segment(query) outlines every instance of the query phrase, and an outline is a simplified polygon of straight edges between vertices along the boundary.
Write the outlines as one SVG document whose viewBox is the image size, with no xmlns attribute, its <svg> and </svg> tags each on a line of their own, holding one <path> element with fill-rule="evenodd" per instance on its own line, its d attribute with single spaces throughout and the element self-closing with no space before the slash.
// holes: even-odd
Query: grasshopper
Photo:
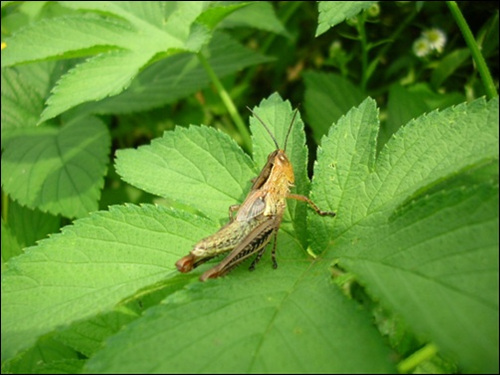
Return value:
<svg viewBox="0 0 500 375">
<path fill-rule="evenodd" d="M 307 196 L 289 193 L 294 183 L 294 174 L 292 165 L 286 154 L 286 147 L 289 135 L 295 120 L 297 113 L 296 109 L 286 135 L 283 149 L 281 149 L 269 128 L 256 113 L 247 107 L 253 115 L 264 127 L 271 137 L 277 149 L 269 154 L 267 161 L 260 173 L 254 180 L 250 191 L 242 204 L 229 207 L 229 222 L 214 234 L 199 241 L 188 254 L 176 262 L 176 266 L 179 271 L 185 273 L 190 271 L 203 263 L 220 254 L 230 252 L 228 256 L 220 263 L 202 274 L 200 278 L 201 281 L 225 275 L 231 270 L 253 254 L 257 254 L 249 269 L 253 270 L 261 258 L 270 239 L 274 235 L 274 242 L 272 252 L 272 258 L 273 268 L 277 269 L 276 254 L 277 235 L 286 205 L 286 199 L 293 199 L 305 202 L 311 206 L 318 215 L 325 216 L 335 216 L 334 212 L 321 211 Z"/>
</svg>

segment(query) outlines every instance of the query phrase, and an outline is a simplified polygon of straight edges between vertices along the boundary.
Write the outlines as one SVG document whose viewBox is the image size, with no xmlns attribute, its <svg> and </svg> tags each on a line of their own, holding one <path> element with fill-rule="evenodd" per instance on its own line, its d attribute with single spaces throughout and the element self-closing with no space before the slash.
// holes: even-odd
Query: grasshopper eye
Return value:
<svg viewBox="0 0 500 375">
<path fill-rule="evenodd" d="M 278 156 L 278 158 L 281 162 L 286 163 L 287 161 L 286 155 L 285 157 L 282 153 L 281 155 Z"/>
</svg>

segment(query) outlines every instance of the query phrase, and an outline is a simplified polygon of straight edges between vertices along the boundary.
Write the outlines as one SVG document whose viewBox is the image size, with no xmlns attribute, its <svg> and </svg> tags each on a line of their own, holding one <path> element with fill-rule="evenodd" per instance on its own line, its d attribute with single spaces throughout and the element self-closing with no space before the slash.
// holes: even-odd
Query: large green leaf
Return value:
<svg viewBox="0 0 500 375">
<path fill-rule="evenodd" d="M 2 188 L 13 198 L 23 205 L 70 217 L 81 217 L 86 216 L 88 212 L 97 210 L 97 203 L 104 180 L 104 175 L 106 171 L 110 144 L 109 133 L 103 123 L 96 118 L 88 117 L 79 121 L 75 121 L 61 128 L 48 127 L 36 128 L 31 127 L 23 129 L 16 137 L 11 137 L 5 146 L 2 156 L 1 169 Z"/>
<path fill-rule="evenodd" d="M 108 341 L 105 348 L 88 362 L 87 370 L 93 372 L 116 372 L 271 373 L 315 373 L 386 372 L 394 371 L 388 359 L 389 352 L 371 323 L 369 316 L 331 284 L 328 273 L 324 272 L 325 262 L 309 263 L 285 260 L 274 272 L 268 264 L 263 265 L 250 275 L 243 269 L 244 274 L 231 276 L 208 283 L 190 285 L 188 289 L 176 293 L 151 310 L 142 318 Z M 300 248 L 289 242 L 281 250 L 296 258 L 303 258 Z"/>
<path fill-rule="evenodd" d="M 323 141 L 319 151 L 313 190 L 318 203 L 337 208 L 338 220 L 331 222 L 311 218 L 315 249 L 328 258 L 337 259 L 343 267 L 354 273 L 374 296 L 402 316 L 420 337 L 433 341 L 447 354 L 458 361 L 467 371 L 498 372 L 498 187 L 495 175 L 474 173 L 476 169 L 491 163 L 498 166 L 498 99 L 488 102 L 480 100 L 423 116 L 411 122 L 396 133 L 376 158 L 377 115 L 374 101 L 367 101 L 340 120 Z"/>
<path fill-rule="evenodd" d="M 11 259 L 8 264 L 9 270 L 2 275 L 2 358 L 9 358 L 19 350 L 31 346 L 38 337 L 56 328 L 112 309 L 118 302 L 141 288 L 154 283 L 176 273 L 174 264 L 180 254 L 186 253 L 196 239 L 207 235 L 216 228 L 215 224 L 198 217 L 153 206 L 111 207 L 110 212 L 97 212 L 84 219 L 77 220 L 73 226 L 65 227 L 61 233 L 41 242 L 38 246 L 29 248 L 24 255 Z"/>
<path fill-rule="evenodd" d="M 330 282 L 324 261 L 310 263 L 293 230 L 280 232 L 278 242 L 279 270 L 273 271 L 267 258 L 252 276 L 244 267 L 229 277 L 211 284 L 200 284 L 172 297 L 156 308 L 154 314 L 139 318 L 143 327 L 130 331 L 143 350 L 134 352 L 145 360 L 140 360 L 110 341 L 106 346 L 107 350 L 97 354 L 89 369 L 107 368 L 111 371 L 120 362 L 131 371 L 138 368 L 177 369 L 182 372 L 192 369 L 192 362 L 182 359 L 191 355 L 190 348 L 197 334 L 203 352 L 199 356 L 199 366 L 207 371 L 222 371 L 230 369 L 237 371 L 276 371 L 297 368 L 307 371 L 389 371 L 393 368 L 388 360 L 388 349 L 373 327 L 367 314 L 359 311 L 353 302 L 346 300 Z M 37 337 L 56 328 L 109 311 L 122 299 L 163 279 L 166 284 L 175 282 L 174 261 L 186 254 L 194 242 L 216 230 L 219 218 L 227 215 L 227 205 L 210 214 L 216 221 L 160 208 L 127 206 L 112 208 L 109 213 L 96 213 L 64 229 L 62 233 L 29 250 L 26 254 L 11 260 L 2 285 L 2 340 L 10 345 L 2 345 L 4 358 L 9 358 L 19 350 L 32 344 Z M 224 134 L 210 129 L 194 127 L 167 133 L 163 139 L 143 150 L 157 160 L 162 160 L 156 152 L 163 149 L 163 161 L 169 160 L 172 169 L 189 177 L 189 167 L 198 166 L 196 177 L 207 162 L 222 160 L 228 172 L 220 168 L 208 169 L 203 173 L 217 182 L 218 189 L 209 188 L 204 198 L 207 202 L 221 190 L 232 188 L 241 190 L 255 174 L 252 163 Z M 262 102 L 256 113 L 271 125 L 279 143 L 282 143 L 293 114 L 289 103 L 285 103 L 276 95 Z M 288 144 L 292 160 L 305 160 L 301 124 L 298 119 Z M 263 157 L 272 143 L 260 124 L 255 124 L 256 159 Z M 165 321 L 171 322 L 163 329 L 172 329 L 169 341 L 157 335 L 158 340 L 150 343 L 138 332 L 159 331 L 158 324 L 163 325 Z M 252 176 L 240 175 L 240 187 L 223 176 L 237 169 Z M 231 357 L 231 361 L 214 362 L 212 354 L 214 338 L 222 358 Z M 187 185 L 178 184 L 179 179 L 172 179 L 169 189 L 187 193 Z M 123 152 L 118 156 L 141 157 L 141 150 Z M 305 162 L 296 167 L 297 175 L 304 179 Z M 220 341 L 209 332 L 223 331 L 224 340 Z M 130 358 L 121 360 L 114 354 L 117 349 Z M 192 303 L 206 305 L 202 314 Z M 211 292 L 203 289 L 211 285 L 215 289 Z M 157 185 L 162 185 L 156 169 Z M 32 280 L 30 288 L 26 288 L 26 280 Z M 126 158 L 121 160 L 122 166 L 129 162 Z M 290 347 L 295 348 L 290 361 Z M 144 350 L 155 344 L 155 350 Z M 243 285 L 240 276 L 248 279 Z M 202 157 L 190 158 L 200 152 Z M 160 320 L 150 318 L 160 314 Z M 171 157 L 177 153 L 176 163 Z M 193 322 L 193 312 L 198 318 Z"/>
</svg>

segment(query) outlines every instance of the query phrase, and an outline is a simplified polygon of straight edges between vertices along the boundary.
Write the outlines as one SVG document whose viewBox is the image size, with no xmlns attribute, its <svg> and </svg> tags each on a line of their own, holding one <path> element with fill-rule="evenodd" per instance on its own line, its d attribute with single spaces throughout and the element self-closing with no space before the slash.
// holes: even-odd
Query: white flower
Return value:
<svg viewBox="0 0 500 375">
<path fill-rule="evenodd" d="M 417 39 L 413 44 L 413 51 L 415 55 L 421 58 L 426 56 L 430 53 L 432 49 L 429 42 L 426 38 L 420 37 L 422 38 Z"/>
<path fill-rule="evenodd" d="M 437 28 L 431 28 L 433 29 L 426 30 L 422 32 L 422 37 L 427 39 L 430 45 L 430 48 L 440 53 L 442 52 L 447 40 L 446 35 L 443 31 Z"/>
</svg>

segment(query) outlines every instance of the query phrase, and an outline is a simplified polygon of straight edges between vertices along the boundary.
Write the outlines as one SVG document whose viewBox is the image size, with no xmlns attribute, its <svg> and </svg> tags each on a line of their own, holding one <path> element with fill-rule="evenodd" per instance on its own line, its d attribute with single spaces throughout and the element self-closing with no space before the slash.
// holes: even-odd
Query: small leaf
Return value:
<svg viewBox="0 0 500 375">
<path fill-rule="evenodd" d="M 228 207 L 242 201 L 250 184 L 250 180 L 257 175 L 253 164 L 249 157 L 225 134 L 208 127 L 191 127 L 187 129 L 179 127 L 173 132 L 166 132 L 162 138 L 154 140 L 150 145 L 140 147 L 136 150 L 117 150 L 116 166 L 117 172 L 129 183 L 148 192 L 188 205 L 210 217 L 218 220 L 228 218 Z"/>
<path fill-rule="evenodd" d="M 140 68 L 150 60 L 152 56 L 143 54 L 137 54 L 126 51 L 111 51 L 87 60 L 85 63 L 77 65 L 61 78 L 53 89 L 52 94 L 46 102 L 47 106 L 41 115 L 38 123 L 42 123 L 79 104 L 85 102 L 92 100 L 99 100 L 108 96 L 117 95 L 127 88 L 132 80 L 137 74 Z M 89 82 L 99 82 L 98 86 L 94 84 L 89 85 Z"/>
<path fill-rule="evenodd" d="M 2 155 L 2 188 L 13 198 L 23 205 L 70 217 L 82 217 L 97 209 L 97 203 L 103 183 L 103 177 L 106 171 L 107 157 L 109 150 L 109 135 L 106 128 L 101 121 L 94 118 L 86 118 L 58 129 L 49 127 L 23 129 L 23 134 L 9 140 Z"/>
<path fill-rule="evenodd" d="M 315 36 L 317 37 L 325 32 L 332 27 L 338 24 L 348 18 L 354 17 L 354 16 L 373 5 L 377 1 L 362 1 L 350 2 L 344 1 L 340 2 L 320 1 L 319 0 L 318 5 L 319 14 L 318 25 Z"/>
<path fill-rule="evenodd" d="M 432 72 L 431 80 L 431 84 L 434 90 L 439 90 L 440 87 L 447 78 L 453 75 L 453 74 L 466 60 L 470 58 L 470 51 L 467 47 L 462 49 L 457 49 L 443 58 Z"/>
<path fill-rule="evenodd" d="M 236 11 L 225 19 L 220 26 L 224 28 L 228 28 L 241 26 L 245 26 L 280 34 L 289 37 L 289 34 L 281 21 L 276 15 L 273 6 L 268 2 L 254 2 Z"/>
</svg>

